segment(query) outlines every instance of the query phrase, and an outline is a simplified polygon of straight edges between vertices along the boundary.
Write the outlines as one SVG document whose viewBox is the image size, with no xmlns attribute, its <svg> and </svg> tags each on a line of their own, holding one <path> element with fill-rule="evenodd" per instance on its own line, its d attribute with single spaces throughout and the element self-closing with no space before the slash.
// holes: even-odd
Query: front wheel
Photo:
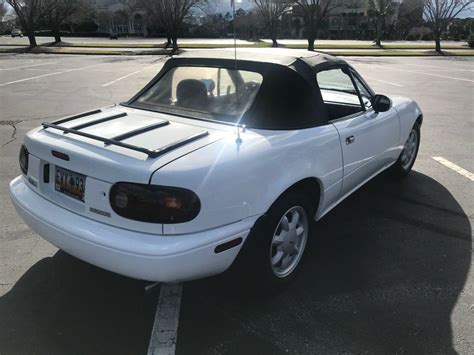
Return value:
<svg viewBox="0 0 474 355">
<path fill-rule="evenodd" d="M 419 124 L 416 122 L 409 134 L 408 138 L 402 151 L 397 161 L 394 165 L 392 171 L 397 175 L 402 177 L 407 175 L 411 171 L 416 159 L 418 153 L 420 142 L 421 133 Z"/>
</svg>

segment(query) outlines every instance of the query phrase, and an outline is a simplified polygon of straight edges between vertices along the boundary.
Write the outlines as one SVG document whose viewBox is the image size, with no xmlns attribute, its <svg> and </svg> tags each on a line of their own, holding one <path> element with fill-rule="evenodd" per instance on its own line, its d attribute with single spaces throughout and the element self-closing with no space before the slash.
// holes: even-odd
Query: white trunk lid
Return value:
<svg viewBox="0 0 474 355">
<path fill-rule="evenodd" d="M 115 106 L 92 114 L 65 122 L 59 121 L 58 126 L 77 131 L 104 139 L 113 139 L 119 137 L 118 141 L 137 148 L 157 152 L 166 147 L 166 152 L 158 157 L 151 157 L 145 153 L 71 133 L 66 133 L 54 128 L 40 128 L 29 132 L 25 138 L 25 144 L 30 154 L 29 178 L 32 188 L 48 199 L 64 207 L 97 220 L 127 228 L 156 233 L 161 232 L 161 226 L 127 220 L 115 215 L 110 207 L 108 193 L 113 183 L 120 181 L 134 182 L 148 184 L 153 172 L 169 162 L 218 140 L 228 133 L 229 127 L 222 125 L 195 120 L 183 119 L 178 117 L 119 106 Z M 86 176 L 84 202 L 55 190 L 55 180 L 56 166 Z M 46 182 L 45 168 L 48 164 L 50 182 Z"/>
</svg>

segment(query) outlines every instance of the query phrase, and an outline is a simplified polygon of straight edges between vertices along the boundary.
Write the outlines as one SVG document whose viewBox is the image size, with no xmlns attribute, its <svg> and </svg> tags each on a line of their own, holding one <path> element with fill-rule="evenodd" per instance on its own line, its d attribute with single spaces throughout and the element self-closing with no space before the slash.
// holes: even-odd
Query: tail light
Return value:
<svg viewBox="0 0 474 355">
<path fill-rule="evenodd" d="M 120 182 L 112 186 L 109 196 L 111 206 L 115 213 L 125 218 L 146 222 L 167 224 L 188 222 L 196 217 L 200 210 L 200 201 L 197 195 L 192 191 L 187 189 L 174 187 L 132 183 Z"/>
<path fill-rule="evenodd" d="M 22 173 L 26 175 L 28 172 L 28 167 L 29 153 L 27 149 L 23 144 L 20 149 L 19 156 L 19 162 Z"/>
</svg>

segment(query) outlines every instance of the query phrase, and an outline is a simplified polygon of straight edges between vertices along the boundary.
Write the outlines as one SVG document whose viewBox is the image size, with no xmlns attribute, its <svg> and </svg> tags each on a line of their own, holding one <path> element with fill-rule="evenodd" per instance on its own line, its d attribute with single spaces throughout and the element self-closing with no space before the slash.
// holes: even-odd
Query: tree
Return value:
<svg viewBox="0 0 474 355">
<path fill-rule="evenodd" d="M 203 18 L 201 26 L 199 26 L 199 35 L 203 35 L 207 37 L 217 37 L 223 34 L 227 33 L 228 28 L 230 20 L 222 15 L 221 12 L 217 14 L 211 14 L 207 15 Z"/>
<path fill-rule="evenodd" d="M 302 12 L 302 16 L 304 20 L 304 26 L 308 43 L 308 51 L 314 51 L 314 43 L 317 36 L 318 32 L 321 27 L 323 21 L 327 16 L 330 10 L 338 6 L 337 5 L 333 5 L 331 0 L 295 0 L 294 3 L 296 3 L 299 8 L 298 10 Z M 295 11 L 295 8 L 292 9 Z"/>
<path fill-rule="evenodd" d="M 91 5 L 90 0 L 48 0 L 50 5 L 49 10 L 45 15 L 48 26 L 51 30 L 55 39 L 55 43 L 61 42 L 61 27 L 65 24 L 71 21 L 74 16 L 82 12 L 87 12 Z"/>
<path fill-rule="evenodd" d="M 235 28 L 237 35 L 241 38 L 253 40 L 261 37 L 261 29 L 263 26 L 261 18 L 254 9 L 253 10 L 246 12 L 242 9 L 238 9 L 235 14 L 235 19 L 232 19 L 229 28 L 229 32 L 233 32 L 234 23 L 235 21 Z"/>
<path fill-rule="evenodd" d="M 384 28 L 385 27 L 385 23 L 387 16 L 392 15 L 394 11 L 394 2 L 391 0 L 370 0 L 369 7 L 370 8 L 369 12 L 369 16 L 372 16 L 376 18 L 376 34 L 375 43 L 377 46 L 381 46 L 381 42 Z"/>
<path fill-rule="evenodd" d="M 7 12 L 7 8 L 5 2 L 2 0 L 0 0 L 0 23 L 1 21 L 6 14 Z"/>
<path fill-rule="evenodd" d="M 12 7 L 15 12 L 20 23 L 23 29 L 27 35 L 29 40 L 30 46 L 32 48 L 37 46 L 35 35 L 35 31 L 41 18 L 50 11 L 53 2 L 49 0 L 6 0 L 7 3 Z"/>
<path fill-rule="evenodd" d="M 278 38 L 281 17 L 289 8 L 291 4 L 291 0 L 253 0 L 262 19 L 266 30 L 267 30 L 272 42 L 272 47 L 278 47 L 277 36 Z"/>
<path fill-rule="evenodd" d="M 395 24 L 396 36 L 401 39 L 406 39 L 411 29 L 421 24 L 423 20 L 423 10 L 424 4 L 423 0 L 403 0 L 399 7 L 398 16 L 397 20 Z"/>
<path fill-rule="evenodd" d="M 473 0 L 425 0 L 424 13 L 428 26 L 432 29 L 435 40 L 436 51 L 441 54 L 441 35 L 446 29 L 450 21 L 456 17 L 461 11 L 472 8 Z"/>
<path fill-rule="evenodd" d="M 0 33 L 3 33 L 7 28 L 4 23 L 3 18 L 7 13 L 7 8 L 5 3 L 4 0 L 0 0 Z"/>
<path fill-rule="evenodd" d="M 474 18 L 467 18 L 463 19 L 459 18 L 456 18 L 449 23 L 445 34 L 445 38 L 456 41 L 469 39 L 470 35 L 474 33 Z"/>
<path fill-rule="evenodd" d="M 144 6 L 145 8 L 156 22 L 161 24 L 165 29 L 168 41 L 167 48 L 172 42 L 173 50 L 174 51 L 178 49 L 178 36 L 182 29 L 185 18 L 190 14 L 191 9 L 205 2 L 205 0 L 144 0 Z"/>
</svg>

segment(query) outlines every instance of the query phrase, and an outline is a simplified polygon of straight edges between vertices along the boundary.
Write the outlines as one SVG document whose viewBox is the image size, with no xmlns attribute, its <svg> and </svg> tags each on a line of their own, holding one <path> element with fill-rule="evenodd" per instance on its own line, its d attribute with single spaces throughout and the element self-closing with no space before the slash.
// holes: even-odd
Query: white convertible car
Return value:
<svg viewBox="0 0 474 355">
<path fill-rule="evenodd" d="M 19 214 L 34 231 L 65 252 L 105 269 L 136 278 L 153 281 L 176 282 L 205 277 L 223 272 L 235 262 L 249 267 L 260 280 L 279 285 L 293 277 L 303 257 L 308 239 L 318 237 L 313 231 L 314 223 L 371 178 L 389 168 L 397 176 L 404 176 L 411 170 L 418 152 L 422 112 L 413 100 L 375 94 L 357 72 L 343 60 L 316 53 L 273 50 L 238 50 L 238 60 L 234 62 L 233 51 L 221 50 L 191 52 L 169 59 L 154 79 L 128 102 L 64 118 L 29 131 L 20 152 L 20 166 L 23 174 L 10 183 L 10 196 Z"/>
</svg>

